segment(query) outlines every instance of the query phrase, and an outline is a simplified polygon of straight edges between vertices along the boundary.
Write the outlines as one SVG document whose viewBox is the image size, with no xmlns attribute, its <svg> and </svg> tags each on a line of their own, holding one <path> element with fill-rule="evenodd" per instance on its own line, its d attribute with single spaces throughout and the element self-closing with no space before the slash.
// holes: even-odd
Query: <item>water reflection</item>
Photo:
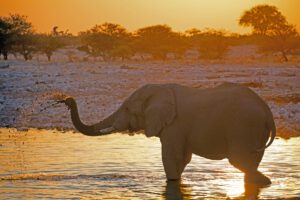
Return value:
<svg viewBox="0 0 300 200">
<path fill-rule="evenodd" d="M 191 197 L 192 191 L 191 193 L 192 188 L 189 185 L 183 184 L 181 180 L 179 181 L 167 181 L 166 184 L 167 182 L 165 189 L 164 195 L 164 199 L 167 200 L 183 199 L 187 200 L 191 199 Z"/>
<path fill-rule="evenodd" d="M 261 191 L 262 187 L 256 186 L 258 185 L 249 184 L 245 184 L 244 186 L 245 190 L 244 195 L 245 199 L 254 199 L 252 200 L 258 199 L 259 195 Z"/>
<path fill-rule="evenodd" d="M 300 146 L 300 138 L 295 138 L 287 141 L 278 139 L 267 151 L 259 169 L 273 180 L 273 184 L 267 188 L 259 188 L 254 185 L 244 185 L 242 173 L 228 164 L 228 160 L 214 161 L 194 156 L 192 161 L 187 167 L 180 182 L 166 182 L 161 160 L 159 139 L 148 139 L 141 135 L 131 137 L 126 135 L 117 134 L 105 137 L 87 137 L 79 134 L 67 133 L 62 133 L 58 131 L 32 130 L 25 132 L 18 132 L 12 129 L 0 129 L 0 199 L 15 198 L 29 199 L 46 198 L 54 198 L 63 199 L 67 198 L 106 199 L 197 199 L 205 198 L 212 199 L 253 199 L 262 198 L 266 199 L 300 197 Z"/>
<path fill-rule="evenodd" d="M 182 183 L 182 181 L 167 181 L 164 194 L 164 198 L 162 199 L 169 200 L 184 200 L 197 199 L 198 196 L 194 193 L 192 189 L 193 187 L 190 185 Z M 262 187 L 252 184 L 244 184 L 240 186 L 244 189 L 242 193 L 238 195 L 234 195 L 234 199 L 248 199 L 255 200 L 259 198 L 259 195 L 261 191 Z M 207 194 L 203 194 L 204 197 L 208 197 Z M 229 196 L 227 192 L 227 194 L 230 198 L 230 193 L 229 191 Z M 225 198 L 225 196 L 227 195 L 223 194 Z"/>
</svg>

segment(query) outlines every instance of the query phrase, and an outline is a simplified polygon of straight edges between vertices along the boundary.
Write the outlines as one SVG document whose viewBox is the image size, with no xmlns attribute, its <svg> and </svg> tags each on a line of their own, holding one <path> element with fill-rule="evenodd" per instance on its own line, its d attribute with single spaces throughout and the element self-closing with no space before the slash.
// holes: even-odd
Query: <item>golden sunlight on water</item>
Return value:
<svg viewBox="0 0 300 200">
<path fill-rule="evenodd" d="M 300 138 L 294 138 L 286 141 L 281 139 L 275 140 L 274 144 L 266 151 L 263 161 L 260 166 L 260 170 L 272 179 L 273 183 L 270 187 L 259 189 L 252 186 L 244 186 L 243 179 L 243 174 L 228 164 L 227 160 L 213 161 L 195 156 L 184 172 L 182 183 L 166 183 L 160 155 L 160 143 L 158 139 L 148 139 L 142 135 L 131 136 L 118 134 L 104 137 L 89 137 L 69 132 L 65 133 L 52 130 L 37 130 L 31 129 L 27 132 L 18 132 L 13 129 L 0 129 L 0 199 L 25 199 L 54 198 L 63 199 L 67 198 L 106 199 L 191 199 L 207 198 L 219 199 L 249 197 L 278 198 L 300 197 L 300 145 Z"/>
</svg>

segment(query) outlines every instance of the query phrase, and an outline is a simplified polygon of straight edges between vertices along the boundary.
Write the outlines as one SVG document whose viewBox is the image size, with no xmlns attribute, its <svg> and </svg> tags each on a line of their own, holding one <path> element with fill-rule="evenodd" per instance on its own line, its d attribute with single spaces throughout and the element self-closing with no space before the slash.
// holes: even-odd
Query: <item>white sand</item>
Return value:
<svg viewBox="0 0 300 200">
<path fill-rule="evenodd" d="M 75 97 L 78 102 L 82 120 L 88 124 L 97 122 L 118 108 L 122 101 L 136 89 L 147 83 L 176 83 L 199 88 L 211 87 L 226 81 L 241 83 L 249 86 L 267 101 L 274 115 L 279 135 L 285 137 L 300 136 L 300 63 L 278 63 L 249 61 L 244 64 L 241 60 L 227 61 L 222 63 L 197 61 L 170 61 L 166 62 L 150 61 L 139 61 L 115 62 L 107 63 L 99 61 L 81 61 L 71 62 L 56 56 L 53 62 L 48 62 L 40 55 L 38 59 L 26 62 L 14 59 L 7 61 L 0 60 L 1 65 L 10 64 L 9 68 L 0 69 L 0 127 L 7 126 L 21 128 L 59 128 L 66 129 L 73 128 L 68 111 L 63 105 L 53 106 L 41 112 L 45 106 L 49 106 L 51 102 L 46 102 L 55 91 L 66 93 Z"/>
</svg>

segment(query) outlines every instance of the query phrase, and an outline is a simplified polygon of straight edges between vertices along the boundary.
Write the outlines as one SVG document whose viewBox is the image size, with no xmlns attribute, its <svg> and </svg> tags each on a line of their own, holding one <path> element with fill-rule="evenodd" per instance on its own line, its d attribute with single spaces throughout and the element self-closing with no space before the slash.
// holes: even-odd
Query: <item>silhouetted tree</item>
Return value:
<svg viewBox="0 0 300 200">
<path fill-rule="evenodd" d="M 127 34 L 127 30 L 125 28 L 118 24 L 108 23 L 107 22 L 100 25 L 96 25 L 92 28 L 89 30 L 93 33 L 102 33 L 106 34 L 110 36 L 119 37 L 121 37 Z"/>
<path fill-rule="evenodd" d="M 86 31 L 79 34 L 82 39 L 82 43 L 87 47 L 81 49 L 94 56 L 100 56 L 105 60 L 114 58 L 115 57 L 119 57 L 124 58 L 128 56 L 131 52 L 129 42 L 130 44 L 130 35 L 125 28 L 117 24 L 105 23 L 100 25 L 96 25 L 92 28 Z"/>
<path fill-rule="evenodd" d="M 54 51 L 63 46 L 64 45 L 61 45 L 59 38 L 56 37 L 56 36 L 49 34 L 41 34 L 37 36 L 38 46 L 38 50 L 43 53 L 47 56 L 48 61 L 50 61 Z"/>
<path fill-rule="evenodd" d="M 167 53 L 172 52 L 174 45 L 174 40 L 179 40 L 180 36 L 179 34 L 174 33 L 170 27 L 166 25 L 153 25 L 155 26 L 150 26 L 138 29 L 135 34 L 136 36 L 136 47 L 137 51 L 151 54 L 152 55 L 154 59 L 166 59 Z"/>
<path fill-rule="evenodd" d="M 133 53 L 135 53 L 133 48 L 132 45 L 131 41 L 125 42 L 124 40 L 123 44 L 119 44 L 114 47 L 111 51 L 110 53 L 112 58 L 114 59 L 119 58 L 123 59 L 121 60 L 129 59 L 131 59 L 129 58 L 135 54 Z"/>
<path fill-rule="evenodd" d="M 58 50 L 58 49 L 63 47 L 68 44 L 68 38 L 72 37 L 71 35 L 66 32 L 68 31 L 58 31 L 58 27 L 56 25 L 49 34 L 42 34 L 36 35 L 37 45 L 38 51 L 42 52 L 43 53 L 47 56 L 48 61 L 50 61 L 54 51 Z"/>
<path fill-rule="evenodd" d="M 32 34 L 26 33 L 28 34 L 19 35 L 17 38 L 16 44 L 13 47 L 13 49 L 14 53 L 18 53 L 21 54 L 26 61 L 29 60 L 31 60 L 33 57 L 33 53 L 37 51 L 38 50 L 37 46 L 37 42 L 36 37 L 35 35 L 31 33 Z"/>
<path fill-rule="evenodd" d="M 190 29 L 189 29 L 185 31 L 185 35 L 189 37 L 196 35 L 200 35 L 201 34 L 201 30 L 200 30 L 196 28 L 192 28 Z"/>
<path fill-rule="evenodd" d="M 287 54 L 291 53 L 296 48 L 300 47 L 294 43 L 295 39 L 298 35 L 295 26 L 288 23 L 286 19 L 282 14 L 275 6 L 265 5 L 258 5 L 244 12 L 239 21 L 240 25 L 248 27 L 252 27 L 253 31 L 253 34 L 257 34 L 260 39 L 260 45 L 262 51 L 266 51 L 281 52 L 282 56 L 285 61 L 288 61 Z"/>
<path fill-rule="evenodd" d="M 288 61 L 288 59 L 287 55 L 292 54 L 296 52 L 300 49 L 299 36 L 297 32 L 295 27 L 293 25 L 285 24 L 287 25 L 282 25 L 281 29 L 277 30 L 274 34 L 264 38 L 260 43 L 260 50 L 264 52 L 280 52 L 282 57 L 284 61 Z"/>
<path fill-rule="evenodd" d="M 12 25 L 10 23 L 9 24 L 5 18 L 1 17 L 0 20 L 0 59 L 2 54 L 4 58 L 4 60 L 7 60 L 8 53 L 10 46 L 11 48 L 13 34 L 12 31 Z"/>
<path fill-rule="evenodd" d="M 189 48 L 190 46 L 188 42 L 188 39 L 185 34 L 177 32 L 174 32 L 172 35 L 171 39 L 170 48 L 170 52 L 174 53 L 176 57 L 177 58 L 182 59 L 184 57 L 185 53 Z"/>
<path fill-rule="evenodd" d="M 249 10 L 245 11 L 241 17 L 239 21 L 240 25 L 253 28 L 253 33 L 255 33 L 261 35 L 268 35 L 269 32 L 272 32 L 277 29 L 280 28 L 281 25 L 286 23 L 286 19 L 285 18 L 281 13 L 275 6 L 265 5 L 257 5 Z"/>
<path fill-rule="evenodd" d="M 1 17 L 1 32 L 0 30 L 1 38 L 1 50 L 4 55 L 4 59 L 7 59 L 7 54 L 10 52 L 17 52 L 23 55 L 24 56 L 25 60 L 30 59 L 32 56 L 32 52 L 34 49 L 34 40 L 32 39 L 33 31 L 32 25 L 31 23 L 27 21 L 27 17 L 22 15 L 16 14 L 12 14 L 7 17 Z"/>
<path fill-rule="evenodd" d="M 226 32 L 212 29 L 206 29 L 203 31 L 201 31 L 197 29 L 192 29 L 185 32 L 188 36 L 190 41 L 191 46 L 195 48 L 199 51 L 200 58 L 207 59 L 221 59 L 225 55 L 228 50 L 228 46 L 229 46 L 228 42 L 226 40 L 225 33 Z"/>
</svg>

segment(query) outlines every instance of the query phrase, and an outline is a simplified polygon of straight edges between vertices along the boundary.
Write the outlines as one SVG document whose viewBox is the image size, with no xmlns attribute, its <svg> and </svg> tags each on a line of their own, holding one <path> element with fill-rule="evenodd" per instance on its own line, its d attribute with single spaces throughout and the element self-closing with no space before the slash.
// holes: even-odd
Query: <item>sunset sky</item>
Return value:
<svg viewBox="0 0 300 200">
<path fill-rule="evenodd" d="M 35 29 L 39 32 L 49 32 L 53 26 L 58 26 L 60 30 L 68 30 L 73 33 L 85 30 L 97 24 L 108 22 L 117 23 L 122 25 L 131 31 L 145 26 L 159 24 L 167 24 L 177 31 L 183 31 L 193 27 L 201 29 L 207 27 L 221 29 L 225 29 L 234 32 L 239 32 L 246 33 L 249 29 L 238 26 L 238 19 L 244 11 L 258 4 L 268 4 L 277 6 L 290 23 L 295 24 L 299 31 L 300 25 L 300 0 L 148 0 L 150 1 L 142 0 L 1 0 L 0 15 L 5 16 L 11 13 L 16 13 L 28 16 L 28 20 L 33 23 Z"/>
</svg>

